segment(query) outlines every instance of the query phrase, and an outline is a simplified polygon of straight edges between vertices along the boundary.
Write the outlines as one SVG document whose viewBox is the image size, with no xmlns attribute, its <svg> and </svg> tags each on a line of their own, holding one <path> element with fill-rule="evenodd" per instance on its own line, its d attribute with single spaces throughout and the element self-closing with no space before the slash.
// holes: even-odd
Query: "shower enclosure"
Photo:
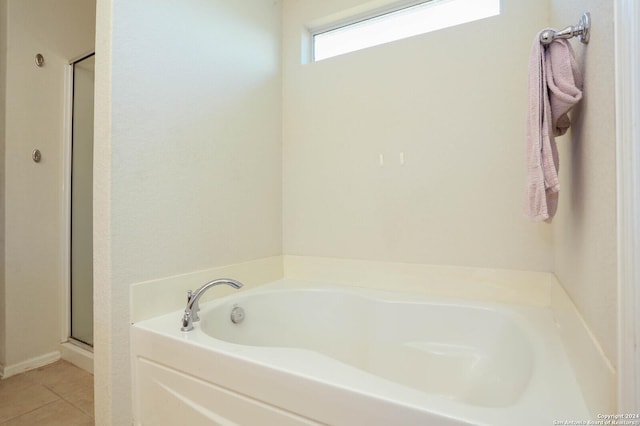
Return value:
<svg viewBox="0 0 640 426">
<path fill-rule="evenodd" d="M 69 336 L 71 340 L 93 347 L 93 187 L 94 80 L 95 57 L 93 53 L 72 62 L 72 114 L 70 160 L 69 193 L 69 271 L 70 319 Z"/>
</svg>

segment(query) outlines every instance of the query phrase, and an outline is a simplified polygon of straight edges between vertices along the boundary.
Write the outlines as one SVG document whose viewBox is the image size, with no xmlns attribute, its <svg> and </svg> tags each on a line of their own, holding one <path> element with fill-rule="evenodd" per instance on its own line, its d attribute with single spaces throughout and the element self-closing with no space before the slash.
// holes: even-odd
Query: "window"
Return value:
<svg viewBox="0 0 640 426">
<path fill-rule="evenodd" d="M 313 44 L 313 60 L 318 61 L 358 50 L 456 25 L 497 15 L 500 13 L 500 0 L 432 0 L 420 2 L 419 4 L 398 9 L 398 2 L 395 7 L 373 15 L 363 17 L 359 20 L 345 25 L 326 28 L 312 32 Z"/>
</svg>

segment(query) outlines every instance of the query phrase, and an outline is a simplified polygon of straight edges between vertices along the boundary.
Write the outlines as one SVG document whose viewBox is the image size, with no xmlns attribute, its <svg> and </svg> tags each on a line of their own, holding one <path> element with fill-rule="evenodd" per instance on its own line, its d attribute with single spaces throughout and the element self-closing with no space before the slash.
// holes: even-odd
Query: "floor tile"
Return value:
<svg viewBox="0 0 640 426">
<path fill-rule="evenodd" d="M 59 399 L 57 395 L 45 387 L 33 382 L 23 375 L 18 375 L 4 380 L 0 381 L 0 423 L 33 410 L 46 404 L 50 403 Z"/>
<path fill-rule="evenodd" d="M 15 425 L 76 425 L 93 424 L 94 399 L 93 394 L 93 375 L 65 361 L 58 362 L 0 381 L 0 426 Z"/>
<path fill-rule="evenodd" d="M 92 417 L 94 416 L 94 400 L 93 383 L 90 383 L 90 386 L 80 386 L 79 388 L 72 392 L 65 394 L 64 399 L 69 402 L 73 405 L 78 408 L 86 414 Z"/>
<path fill-rule="evenodd" d="M 19 390 L 34 384 L 34 382 L 26 377 L 23 373 L 0 381 L 0 392 L 7 392 Z"/>
<path fill-rule="evenodd" d="M 69 395 L 77 393 L 78 391 L 82 391 L 86 393 L 92 392 L 93 386 L 93 377 L 89 375 L 85 375 L 76 377 L 72 376 L 67 379 L 51 385 L 44 385 L 47 387 L 53 392 L 66 399 Z"/>
<path fill-rule="evenodd" d="M 87 415 L 64 400 L 58 400 L 15 418 L 2 425 L 5 426 L 32 426 L 36 425 L 57 426 L 88 426 L 94 424 L 93 420 Z"/>
<path fill-rule="evenodd" d="M 74 381 L 92 379 L 93 376 L 85 371 L 65 361 L 61 361 L 24 373 L 27 377 L 37 383 L 39 383 L 48 387 L 55 391 L 56 387 L 62 389 L 63 391 L 72 387 L 67 384 Z"/>
</svg>

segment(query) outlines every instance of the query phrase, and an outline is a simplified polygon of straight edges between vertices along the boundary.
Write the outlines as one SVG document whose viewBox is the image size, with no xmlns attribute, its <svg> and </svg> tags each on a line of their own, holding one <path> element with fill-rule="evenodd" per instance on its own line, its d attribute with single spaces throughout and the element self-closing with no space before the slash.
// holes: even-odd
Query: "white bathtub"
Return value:
<svg viewBox="0 0 640 426">
<path fill-rule="evenodd" d="M 192 332 L 180 332 L 181 311 L 134 324 L 132 331 L 136 396 L 136 423 L 145 425 L 202 424 L 281 425 L 292 424 L 371 425 L 552 425 L 554 420 L 586 420 L 590 418 L 549 310 L 542 308 L 429 298 L 418 294 L 396 293 L 284 280 L 201 305 L 201 321 Z M 231 323 L 230 313 L 234 306 L 243 307 L 246 317 L 240 324 Z"/>
</svg>

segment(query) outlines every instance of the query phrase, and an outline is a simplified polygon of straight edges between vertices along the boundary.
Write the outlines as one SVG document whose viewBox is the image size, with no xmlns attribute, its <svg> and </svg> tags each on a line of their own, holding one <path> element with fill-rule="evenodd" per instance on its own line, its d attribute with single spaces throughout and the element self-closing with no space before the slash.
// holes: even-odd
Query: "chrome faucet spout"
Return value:
<svg viewBox="0 0 640 426">
<path fill-rule="evenodd" d="M 199 299 L 206 291 L 215 286 L 225 284 L 239 290 L 243 286 L 238 280 L 222 278 L 223 279 L 216 279 L 208 282 L 193 293 L 190 289 L 187 295 L 187 305 L 183 317 L 181 331 L 187 332 L 193 330 L 193 323 L 199 320 L 198 314 L 197 313 L 199 309 Z"/>
</svg>

